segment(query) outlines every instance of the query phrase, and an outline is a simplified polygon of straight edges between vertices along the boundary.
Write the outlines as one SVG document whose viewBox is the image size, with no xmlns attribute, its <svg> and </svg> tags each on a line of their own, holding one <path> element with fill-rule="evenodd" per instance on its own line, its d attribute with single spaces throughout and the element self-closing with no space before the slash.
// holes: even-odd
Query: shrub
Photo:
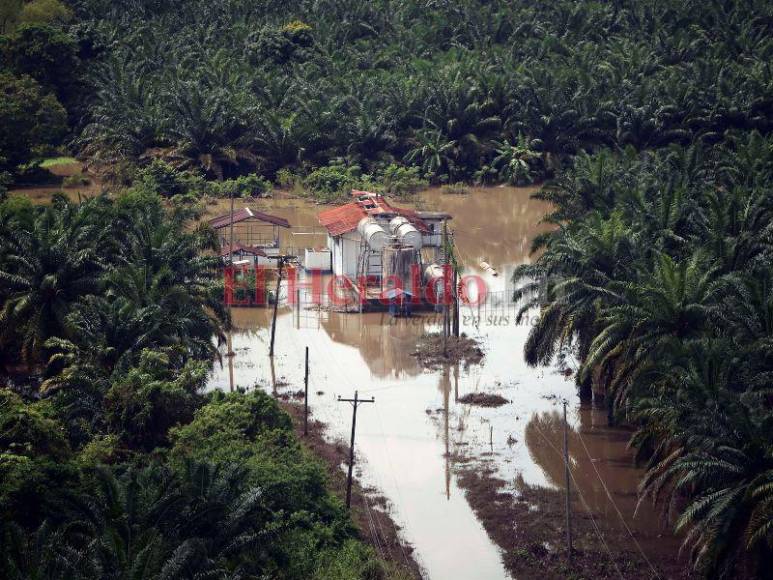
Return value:
<svg viewBox="0 0 773 580">
<path fill-rule="evenodd" d="M 311 26 L 299 21 L 293 21 L 280 28 L 268 25 L 263 28 L 258 35 L 250 40 L 247 47 L 250 60 L 254 65 L 259 66 L 269 63 L 281 65 L 293 62 L 301 62 L 307 59 L 314 43 Z"/>
<path fill-rule="evenodd" d="M 62 103 L 68 103 L 74 95 L 73 90 L 78 68 L 77 45 L 72 37 L 58 29 L 51 26 L 40 24 L 23 24 L 15 32 L 8 36 L 8 40 L 3 48 L 5 59 L 15 73 L 19 75 L 30 75 L 46 89 L 54 92 Z"/>
<path fill-rule="evenodd" d="M 329 202 L 348 197 L 352 189 L 372 189 L 375 185 L 368 175 L 363 175 L 360 167 L 356 165 L 347 165 L 340 161 L 336 161 L 312 171 L 304 180 L 304 185 L 311 193 L 314 198 L 325 202 Z"/>
<path fill-rule="evenodd" d="M 272 186 L 270 182 L 261 176 L 254 174 L 250 174 L 221 182 L 212 184 L 212 190 L 217 196 L 229 198 L 233 195 L 235 197 L 261 197 L 271 192 Z"/>
<path fill-rule="evenodd" d="M 0 202 L 4 202 L 7 198 L 7 194 L 9 186 L 13 183 L 13 179 L 10 172 L 5 171 L 0 171 Z M 0 160 L 0 168 L 2 165 L 2 160 Z"/>
<path fill-rule="evenodd" d="M 67 127 L 67 112 L 53 95 L 45 93 L 40 84 L 28 76 L 17 77 L 6 72 L 0 72 L 0 170 L 15 172 L 18 166 L 30 161 L 32 151 L 47 145 L 59 143 L 66 133 Z"/>
<path fill-rule="evenodd" d="M 414 194 L 428 186 L 428 181 L 420 176 L 420 169 L 416 167 L 405 167 L 391 164 L 378 173 L 378 181 L 380 185 L 380 189 L 386 194 L 398 196 L 405 196 Z"/>
<path fill-rule="evenodd" d="M 458 183 L 443 185 L 441 189 L 442 193 L 447 194 L 469 194 L 470 192 L 469 188 L 465 184 L 461 182 L 456 182 Z"/>
<path fill-rule="evenodd" d="M 310 25 L 298 20 L 295 20 L 288 23 L 281 28 L 281 33 L 291 42 L 295 45 L 306 48 L 310 47 L 313 43 L 312 28 Z"/>
<path fill-rule="evenodd" d="M 72 17 L 72 11 L 59 0 L 33 0 L 24 5 L 19 15 L 19 21 L 23 23 L 32 24 L 32 23 L 43 24 L 53 22 L 68 22 Z"/>
<path fill-rule="evenodd" d="M 81 173 L 77 173 L 72 175 L 64 177 L 62 184 L 65 187 L 70 187 L 85 186 L 90 184 L 90 180 L 85 174 Z"/>
<path fill-rule="evenodd" d="M 128 371 L 124 377 L 114 383 L 108 391 L 105 398 L 106 419 L 113 432 L 117 433 L 121 441 L 130 448 L 149 450 L 166 443 L 167 432 L 173 426 L 189 422 L 201 400 L 198 395 L 206 380 L 206 367 L 201 363 L 190 362 L 178 372 L 172 372 L 167 355 L 146 350 L 142 352 L 139 366 Z"/>
<path fill-rule="evenodd" d="M 54 485 L 50 479 L 58 463 L 64 461 L 69 456 L 70 451 L 62 425 L 55 416 L 49 401 L 27 404 L 16 394 L 8 390 L 0 389 L 0 514 L 12 503 L 17 503 L 27 511 L 38 506 L 48 486 Z M 32 503 L 27 506 L 24 497 Z"/>
<path fill-rule="evenodd" d="M 187 171 L 180 171 L 168 163 L 159 159 L 154 159 L 150 164 L 140 170 L 135 179 L 135 184 L 139 184 L 147 192 L 168 197 L 189 193 L 200 196 L 205 186 L 205 181 L 201 176 Z"/>
<path fill-rule="evenodd" d="M 291 190 L 302 184 L 303 180 L 302 177 L 287 168 L 282 168 L 276 172 L 276 182 L 280 187 Z"/>
</svg>

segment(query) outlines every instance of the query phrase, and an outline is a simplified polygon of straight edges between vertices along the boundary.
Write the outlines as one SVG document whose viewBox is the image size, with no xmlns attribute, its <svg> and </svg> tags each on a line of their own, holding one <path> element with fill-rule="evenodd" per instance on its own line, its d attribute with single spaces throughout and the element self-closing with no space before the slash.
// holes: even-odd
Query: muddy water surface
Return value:
<svg viewBox="0 0 773 580">
<path fill-rule="evenodd" d="M 528 261 L 531 238 L 546 228 L 538 223 L 548 208 L 529 197 L 530 189 L 492 188 L 457 197 L 432 190 L 421 195 L 420 207 L 451 212 L 457 249 L 467 272 L 484 276 L 493 292 L 489 305 L 462 311 L 462 331 L 481 340 L 486 352 L 484 363 L 467 369 L 453 366 L 430 372 L 421 369 L 412 353 L 421 334 L 439 330 L 439 321 L 432 313 L 394 321 L 385 314 L 349 314 L 282 307 L 278 318 L 276 352 L 273 362 L 267 357 L 271 311 L 263 309 L 234 309 L 233 356 L 213 370 L 209 388 L 254 387 L 289 393 L 303 386 L 303 349 L 309 346 L 311 364 L 310 403 L 314 416 L 328 424 L 333 435 L 348 438 L 351 424 L 351 405 L 337 402 L 338 396 L 351 397 L 356 389 L 361 396 L 375 397 L 375 403 L 360 406 L 357 431 L 358 473 L 365 483 L 378 487 L 389 499 L 405 539 L 415 546 L 419 561 L 429 577 L 442 579 L 507 578 L 499 548 L 490 540 L 457 483 L 453 462 L 461 460 L 489 467 L 516 492 L 520 486 L 560 491 L 563 484 L 561 399 L 568 399 L 572 472 L 578 493 L 575 508 L 595 521 L 603 522 L 600 542 L 625 539 L 633 550 L 640 548 L 652 559 L 662 550 L 674 550 L 673 538 L 665 537 L 659 521 L 649 509 L 634 518 L 635 491 L 640 472 L 632 467 L 624 432 L 607 429 L 603 415 L 579 406 L 572 380 L 555 369 L 531 369 L 523 362 L 522 349 L 530 326 L 515 324 L 515 310 L 504 298 L 510 293 L 508 273 L 514 266 Z M 291 248 L 325 245 L 315 217 L 321 207 L 291 198 L 253 202 L 259 208 L 288 218 L 295 228 L 282 234 L 283 246 Z M 481 408 L 460 404 L 457 399 L 471 392 L 499 393 L 510 402 L 498 408 Z M 227 202 L 220 202 L 210 213 L 227 212 Z M 483 260 L 500 274 L 480 265 Z"/>
</svg>

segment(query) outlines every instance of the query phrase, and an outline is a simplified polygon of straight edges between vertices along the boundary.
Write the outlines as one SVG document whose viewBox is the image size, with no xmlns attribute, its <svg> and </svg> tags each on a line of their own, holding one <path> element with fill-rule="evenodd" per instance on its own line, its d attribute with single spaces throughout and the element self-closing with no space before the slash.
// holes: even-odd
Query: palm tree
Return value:
<svg viewBox="0 0 773 580">
<path fill-rule="evenodd" d="M 561 235 L 546 240 L 547 250 L 537 262 L 517 268 L 512 278 L 521 285 L 514 295 L 514 302 L 524 301 L 518 313 L 519 323 L 528 312 L 539 309 L 539 320 L 530 331 L 524 350 L 525 361 L 531 365 L 551 365 L 556 354 L 576 344 L 578 356 L 581 362 L 585 360 L 599 329 L 599 311 L 603 306 L 618 303 L 621 297 L 610 288 L 614 282 L 631 276 L 638 254 L 634 233 L 624 222 L 620 214 L 614 213 L 606 220 L 598 213 L 593 213 L 587 221 L 574 227 L 561 229 Z M 591 381 L 578 373 L 577 377 L 583 398 L 589 398 Z"/>
<path fill-rule="evenodd" d="M 87 552 L 67 542 L 68 533 L 72 528 L 65 526 L 58 527 L 46 520 L 32 534 L 14 522 L 8 521 L 0 525 L 0 574 L 9 580 L 54 580 L 66 577 L 75 580 L 98 577 L 99 569 L 93 565 Z"/>
<path fill-rule="evenodd" d="M 6 232 L 3 241 L 3 261 L 0 265 L 0 279 L 4 286 L 5 300 L 0 311 L 0 339 L 5 345 L 20 344 L 19 350 L 22 358 L 30 367 L 40 362 L 45 343 L 49 338 L 65 334 L 66 318 L 77 301 L 89 294 L 94 293 L 100 288 L 100 275 L 104 269 L 103 254 L 108 252 L 108 243 L 100 248 L 100 242 L 106 239 L 104 226 L 93 222 L 91 212 L 98 202 L 72 204 L 60 198 L 38 212 L 30 230 L 17 226 Z"/>
<path fill-rule="evenodd" d="M 765 577 L 765 554 L 773 540 L 773 492 L 773 448 L 766 425 L 770 420 L 770 412 L 751 399 L 737 394 L 740 385 L 734 383 L 745 374 L 727 354 L 730 349 L 727 340 L 695 342 L 677 366 L 662 365 L 658 378 L 642 388 L 649 394 L 633 407 L 633 415 L 643 420 L 643 425 L 634 438 L 634 442 L 653 450 L 646 476 L 641 484 L 642 499 L 665 500 L 666 506 L 686 494 L 691 498 L 676 521 L 677 530 L 685 533 L 684 543 L 696 568 L 713 577 Z"/>
<path fill-rule="evenodd" d="M 716 272 L 700 253 L 678 264 L 666 254 L 657 256 L 653 271 L 642 272 L 635 282 L 615 282 L 611 289 L 620 297 L 619 301 L 601 308 L 598 315 L 599 328 L 580 370 L 580 378 L 595 374 L 602 390 L 615 397 L 615 402 L 619 408 L 626 404 L 631 376 L 646 368 L 648 363 L 680 353 L 685 343 L 704 336 L 710 321 L 717 290 Z"/>
<path fill-rule="evenodd" d="M 497 155 L 491 164 L 499 169 L 499 175 L 509 183 L 516 184 L 528 184 L 534 182 L 533 169 L 531 163 L 540 157 L 538 153 L 529 148 L 529 140 L 519 133 L 515 144 L 506 139 L 500 142 L 493 142 Z"/>
<path fill-rule="evenodd" d="M 417 132 L 415 136 L 416 146 L 408 152 L 405 158 L 407 163 L 419 166 L 424 174 L 436 180 L 446 175 L 448 180 L 453 180 L 457 174 L 455 162 L 457 142 L 449 140 L 437 129 L 426 128 Z"/>
<path fill-rule="evenodd" d="M 145 328 L 147 341 L 155 347 L 175 348 L 185 361 L 189 358 L 210 361 L 217 351 L 211 337 L 223 338 L 222 326 L 227 314 L 221 298 L 216 292 L 219 272 L 217 258 L 204 252 L 216 250 L 218 242 L 210 228 L 203 226 L 190 230 L 186 213 L 168 215 L 158 198 L 141 198 L 127 202 L 127 206 L 119 209 L 119 222 L 126 227 L 125 258 L 129 264 L 112 269 L 106 276 L 105 280 L 108 296 L 127 300 L 137 312 L 142 312 L 155 319 L 153 325 Z"/>
<path fill-rule="evenodd" d="M 188 464 L 179 473 L 155 464 L 145 468 L 131 468 L 123 472 L 106 467 L 95 468 L 84 494 L 70 494 L 68 511 L 75 523 L 60 529 L 60 544 L 66 553 L 85 554 L 78 562 L 81 569 L 98 571 L 98 577 L 107 579 L 156 578 L 229 577 L 233 574 L 261 574 L 260 545 L 266 535 L 260 489 L 248 485 L 244 468 L 230 465 Z"/>
</svg>

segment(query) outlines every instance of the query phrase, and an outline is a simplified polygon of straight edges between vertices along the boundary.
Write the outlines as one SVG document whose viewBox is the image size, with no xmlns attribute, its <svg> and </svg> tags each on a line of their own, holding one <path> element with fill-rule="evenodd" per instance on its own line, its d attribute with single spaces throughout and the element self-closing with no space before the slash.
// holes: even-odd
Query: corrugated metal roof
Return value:
<svg viewBox="0 0 773 580">
<path fill-rule="evenodd" d="M 384 198 L 373 193 L 353 190 L 352 195 L 358 198 L 357 201 L 321 212 L 318 217 L 320 224 L 325 227 L 331 236 L 338 236 L 356 229 L 359 222 L 367 215 L 390 214 L 405 216 L 418 229 L 424 232 L 429 231 L 427 225 L 417 216 L 415 211 L 404 208 L 398 208 L 389 204 Z"/>
<path fill-rule="evenodd" d="M 246 220 L 254 219 L 282 227 L 286 228 L 290 228 L 289 222 L 284 218 L 276 216 L 248 208 L 243 208 L 233 213 L 233 223 L 239 223 Z M 231 224 L 230 213 L 210 219 L 208 222 L 214 229 L 221 229 Z"/>
</svg>

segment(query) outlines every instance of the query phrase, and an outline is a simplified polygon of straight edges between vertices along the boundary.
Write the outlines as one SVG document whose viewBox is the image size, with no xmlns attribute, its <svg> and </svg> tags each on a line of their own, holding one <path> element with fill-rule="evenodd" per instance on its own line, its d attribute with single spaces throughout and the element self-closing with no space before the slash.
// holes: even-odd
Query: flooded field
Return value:
<svg viewBox="0 0 773 580">
<path fill-rule="evenodd" d="M 554 369 L 530 369 L 521 355 L 530 323 L 515 324 L 515 307 L 508 302 L 511 269 L 529 260 L 530 240 L 547 226 L 538 224 L 547 206 L 530 198 L 531 189 L 486 188 L 464 195 L 444 195 L 437 191 L 425 192 L 418 203 L 423 209 L 446 211 L 454 215 L 453 227 L 458 253 L 466 271 L 484 277 L 493 293 L 488 305 L 462 309 L 462 332 L 481 341 L 486 355 L 482 364 L 465 368 L 453 365 L 430 372 L 422 369 L 412 354 L 421 335 L 440 329 L 440 319 L 430 312 L 407 319 L 392 319 L 386 314 L 348 314 L 282 306 L 279 311 L 275 360 L 269 359 L 270 310 L 264 309 L 234 309 L 233 357 L 225 357 L 211 374 L 210 389 L 258 386 L 286 394 L 303 386 L 303 349 L 311 348 L 310 404 L 314 417 L 328 424 L 332 435 L 348 439 L 351 422 L 351 405 L 337 402 L 337 397 L 374 396 L 376 404 L 360 406 L 357 431 L 358 475 L 366 485 L 376 486 L 388 498 L 405 539 L 415 547 L 418 560 L 430 578 L 508 578 L 502 553 L 477 517 L 459 476 L 464 470 L 482 471 L 506 483 L 503 491 L 531 499 L 530 512 L 536 522 L 563 488 L 563 429 L 560 400 L 569 399 L 569 448 L 577 517 L 594 531 L 591 538 L 578 537 L 578 546 L 591 542 L 596 550 L 611 552 L 619 548 L 642 554 L 642 562 L 657 562 L 660 556 L 674 558 L 678 544 L 651 508 L 645 507 L 635 518 L 636 488 L 641 472 L 633 468 L 625 431 L 606 428 L 606 413 L 580 407 L 572 379 Z M 325 244 L 315 217 L 321 207 L 300 200 L 257 200 L 251 205 L 289 219 L 294 229 L 283 232 L 283 246 L 292 250 Z M 472 392 L 502 395 L 509 402 L 495 409 L 462 404 L 459 399 Z M 563 535 L 556 532 L 554 540 L 547 539 L 545 550 L 563 550 Z M 227 211 L 227 201 L 209 208 L 212 215 Z M 484 260 L 500 274 L 480 267 Z"/>
<path fill-rule="evenodd" d="M 234 308 L 233 357 L 224 356 L 222 365 L 216 364 L 209 382 L 209 389 L 262 388 L 285 395 L 303 387 L 303 349 L 310 347 L 310 405 L 314 417 L 328 425 L 330 436 L 348 440 L 351 426 L 351 405 L 337 402 L 338 397 L 373 396 L 376 404 L 359 407 L 357 435 L 357 474 L 364 485 L 378 488 L 390 502 L 393 517 L 428 577 L 445 579 L 510 578 L 491 526 L 497 524 L 497 514 L 479 518 L 482 505 L 473 505 L 477 490 L 470 488 L 470 473 L 501 483 L 499 490 L 528 504 L 527 522 L 517 518 L 514 530 L 541 525 L 545 551 L 563 551 L 563 531 L 554 528 L 556 511 L 561 511 L 564 485 L 562 400 L 569 400 L 569 443 L 572 480 L 575 491 L 572 505 L 579 524 L 592 532 L 577 537 L 574 545 L 610 555 L 618 550 L 639 554 L 642 567 L 674 560 L 679 544 L 653 509 L 645 505 L 635 517 L 636 489 L 642 471 L 633 467 L 625 430 L 607 428 L 605 411 L 581 407 L 571 378 L 557 369 L 533 369 L 524 364 L 522 353 L 531 319 L 516 325 L 516 307 L 510 303 L 512 268 L 528 261 L 531 239 L 548 227 L 539 223 L 548 206 L 530 198 L 533 188 L 472 189 L 469 195 L 449 195 L 433 190 L 422 193 L 416 204 L 420 209 L 445 211 L 455 216 L 451 224 L 459 259 L 466 273 L 480 275 L 487 283 L 491 294 L 486 306 L 461 308 L 461 332 L 480 341 L 486 355 L 481 365 L 449 365 L 433 371 L 423 370 L 413 353 L 421 336 L 442 329 L 439 315 L 424 312 L 408 319 L 392 319 L 386 313 L 350 314 L 280 305 L 274 360 L 268 357 L 271 310 L 262 308 Z M 280 233 L 283 250 L 300 254 L 303 248 L 325 246 L 325 236 L 316 219 L 323 206 L 279 195 L 275 199 L 237 200 L 236 209 L 247 205 L 288 219 L 293 227 Z M 508 401 L 500 407 L 477 407 L 459 401 L 469 394 L 497 394 Z M 11 193 L 45 203 L 58 187 L 16 189 Z M 229 200 L 217 200 L 206 207 L 208 216 L 228 213 Z M 72 199 L 97 193 L 97 184 L 65 190 Z M 626 573 L 612 565 L 613 576 L 626 578 Z"/>
</svg>

